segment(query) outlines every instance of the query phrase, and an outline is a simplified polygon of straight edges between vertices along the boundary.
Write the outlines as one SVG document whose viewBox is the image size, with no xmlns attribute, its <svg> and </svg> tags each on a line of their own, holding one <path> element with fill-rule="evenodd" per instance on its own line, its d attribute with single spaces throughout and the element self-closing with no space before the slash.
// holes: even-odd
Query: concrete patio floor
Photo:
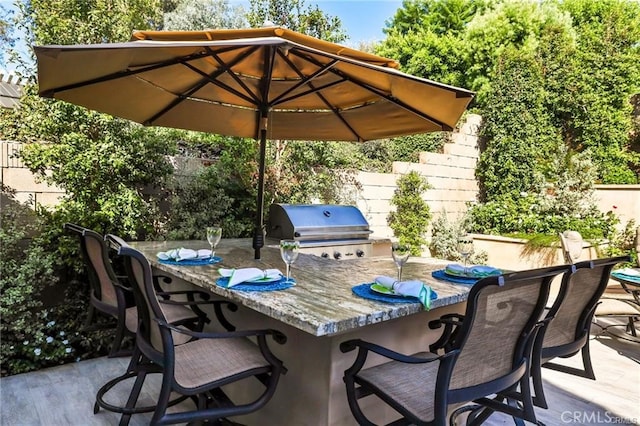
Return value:
<svg viewBox="0 0 640 426">
<path fill-rule="evenodd" d="M 567 425 L 640 425 L 640 343 L 614 337 L 594 326 L 592 330 L 591 353 L 597 380 L 590 380 L 545 369 L 543 375 L 550 409 L 536 409 L 539 420 L 548 426 Z M 7 377 L 0 379 L 0 424 L 4 426 L 33 425 L 61 426 L 76 425 L 117 425 L 120 415 L 103 410 L 94 416 L 93 407 L 96 390 L 110 379 L 119 375 L 126 369 L 128 358 L 110 358 L 103 357 L 29 373 Z M 152 404 L 160 382 L 160 375 L 150 375 L 140 399 L 141 404 Z M 108 394 L 114 403 L 120 403 L 126 399 L 131 382 L 125 382 Z M 514 420 L 495 413 L 485 424 L 490 425 L 512 425 Z M 147 425 L 152 414 L 137 414 L 132 417 L 130 425 Z M 565 361 L 571 365 L 578 365 L 579 356 Z M 272 425 L 266 418 L 262 425 Z"/>
</svg>

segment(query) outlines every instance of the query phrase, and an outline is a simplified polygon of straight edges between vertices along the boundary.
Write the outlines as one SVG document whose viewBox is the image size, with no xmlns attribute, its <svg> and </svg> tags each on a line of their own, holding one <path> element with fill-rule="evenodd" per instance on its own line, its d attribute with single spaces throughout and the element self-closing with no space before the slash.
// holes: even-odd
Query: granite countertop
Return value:
<svg viewBox="0 0 640 426">
<path fill-rule="evenodd" d="M 284 272 L 285 267 L 277 247 L 267 245 L 261 251 L 261 259 L 255 261 L 250 239 L 223 239 L 216 249 L 216 255 L 222 258 L 221 262 L 214 265 L 198 266 L 176 266 L 157 262 L 156 253 L 180 247 L 196 249 L 208 248 L 207 241 L 131 242 L 133 247 L 143 252 L 153 267 L 182 279 L 315 336 L 333 335 L 367 325 L 422 312 L 423 308 L 419 303 L 390 304 L 361 298 L 352 293 L 351 288 L 356 285 L 373 281 L 374 277 L 380 275 L 396 276 L 396 267 L 390 257 L 376 257 L 337 261 L 307 254 L 301 254 L 293 265 L 291 274 L 297 281 L 297 286 L 281 291 L 259 292 L 238 291 L 217 286 L 215 282 L 219 276 L 217 268 L 235 268 L 254 267 L 262 269 L 277 268 Z M 465 301 L 470 287 L 436 280 L 431 277 L 431 271 L 443 268 L 448 262 L 435 259 L 421 258 L 410 258 L 403 270 L 403 279 L 419 279 L 431 286 L 438 293 L 438 298 L 431 303 L 431 309 Z"/>
</svg>

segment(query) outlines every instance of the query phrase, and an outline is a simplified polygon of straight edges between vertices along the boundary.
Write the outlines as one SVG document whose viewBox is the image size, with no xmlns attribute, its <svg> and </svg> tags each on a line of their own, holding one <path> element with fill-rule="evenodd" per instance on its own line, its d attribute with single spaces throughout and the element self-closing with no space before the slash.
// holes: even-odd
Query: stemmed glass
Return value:
<svg viewBox="0 0 640 426">
<path fill-rule="evenodd" d="M 460 254 L 463 259 L 464 265 L 464 273 L 466 276 L 468 271 L 467 266 L 467 262 L 469 257 L 473 251 L 473 237 L 467 234 L 459 237 L 457 243 L 457 247 Z"/>
<path fill-rule="evenodd" d="M 397 281 L 400 282 L 402 275 L 402 269 L 404 265 L 407 261 L 410 255 L 410 246 L 398 243 L 392 243 L 392 256 L 395 263 L 397 267 L 398 271 Z"/>
<path fill-rule="evenodd" d="M 280 240 L 280 250 L 281 256 L 286 265 L 286 282 L 290 282 L 290 270 L 291 264 L 293 264 L 298 257 L 300 245 L 299 241 L 293 240 Z"/>
<path fill-rule="evenodd" d="M 211 258 L 212 260 L 215 254 L 215 249 L 220 241 L 222 233 L 222 227 L 217 226 L 206 227 L 207 239 L 211 247 Z"/>
</svg>

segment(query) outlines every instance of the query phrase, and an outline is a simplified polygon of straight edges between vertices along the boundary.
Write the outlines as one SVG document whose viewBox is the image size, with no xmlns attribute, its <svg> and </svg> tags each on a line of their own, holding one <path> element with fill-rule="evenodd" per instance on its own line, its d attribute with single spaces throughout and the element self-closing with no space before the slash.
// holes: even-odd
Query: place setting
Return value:
<svg viewBox="0 0 640 426">
<path fill-rule="evenodd" d="M 500 275 L 504 272 L 500 269 L 485 265 L 472 265 L 468 266 L 468 260 L 473 253 L 474 249 L 473 244 L 473 236 L 466 234 L 458 238 L 457 243 L 457 249 L 463 260 L 463 265 L 455 263 L 446 265 L 444 269 L 437 270 L 432 272 L 432 277 L 441 280 L 460 284 L 473 285 L 481 279 L 490 276 Z"/>
<path fill-rule="evenodd" d="M 419 280 L 414 280 L 402 281 L 402 270 L 410 256 L 410 246 L 397 243 L 393 243 L 391 250 L 393 259 L 398 271 L 396 278 L 385 276 L 378 276 L 374 278 L 373 282 L 360 284 L 352 287 L 352 292 L 358 296 L 363 298 L 386 303 L 422 303 L 424 310 L 429 310 L 431 306 L 431 301 L 437 299 L 437 293 L 429 286 Z"/>
<path fill-rule="evenodd" d="M 223 268 L 217 269 L 220 276 L 216 281 L 216 285 L 220 287 L 241 291 L 271 291 L 284 290 L 292 287 L 296 285 L 296 280 L 292 278 L 290 273 L 292 265 L 298 257 L 300 245 L 298 241 L 292 240 L 281 240 L 279 245 L 281 257 L 285 264 L 287 272 L 283 275 L 279 269 L 270 269 L 262 270 L 258 268 L 237 268 L 233 269 Z"/>
<path fill-rule="evenodd" d="M 193 249 L 181 247 L 158 253 L 156 255 L 160 263 L 166 264 L 186 266 L 199 266 L 219 263 L 223 260 L 219 257 L 215 256 L 215 250 L 221 239 L 222 235 L 222 228 L 219 226 L 211 226 L 206 228 L 206 237 L 211 249 Z"/>
</svg>

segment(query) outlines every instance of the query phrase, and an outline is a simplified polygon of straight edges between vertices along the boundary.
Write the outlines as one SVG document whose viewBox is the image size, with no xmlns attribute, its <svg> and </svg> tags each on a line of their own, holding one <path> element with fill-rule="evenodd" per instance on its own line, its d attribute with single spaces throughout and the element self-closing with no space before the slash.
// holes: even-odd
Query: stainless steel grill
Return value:
<svg viewBox="0 0 640 426">
<path fill-rule="evenodd" d="M 301 252 L 318 255 L 325 258 L 343 259 L 381 255 L 385 249 L 383 245 L 389 246 L 388 240 L 370 238 L 372 232 L 366 219 L 357 207 L 345 205 L 307 205 L 285 204 L 272 204 L 269 209 L 269 218 L 267 226 L 267 237 L 274 239 L 293 239 L 299 241 L 301 246 Z"/>
</svg>

